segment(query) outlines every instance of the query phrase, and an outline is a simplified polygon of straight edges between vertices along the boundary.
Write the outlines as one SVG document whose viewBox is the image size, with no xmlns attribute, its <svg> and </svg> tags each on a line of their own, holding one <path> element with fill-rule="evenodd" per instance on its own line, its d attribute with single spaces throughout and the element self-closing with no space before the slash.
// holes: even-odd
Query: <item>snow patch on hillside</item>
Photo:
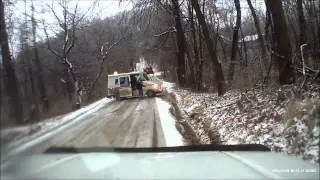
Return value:
<svg viewBox="0 0 320 180">
<path fill-rule="evenodd" d="M 211 143 L 210 136 L 212 129 L 218 131 L 220 141 L 226 144 L 262 144 L 267 146 L 273 151 L 284 152 L 290 155 L 294 155 L 302 159 L 315 163 L 319 163 L 319 144 L 320 122 L 320 85 L 307 84 L 307 89 L 299 93 L 299 87 L 294 85 L 287 85 L 277 89 L 268 90 L 254 89 L 245 93 L 235 90 L 228 91 L 224 96 L 218 97 L 216 93 L 195 93 L 185 90 L 176 90 L 175 93 L 178 101 L 182 106 L 187 114 L 192 118 L 192 123 L 198 133 L 203 143 Z M 169 91 L 173 92 L 174 88 L 172 84 L 167 84 Z"/>
</svg>

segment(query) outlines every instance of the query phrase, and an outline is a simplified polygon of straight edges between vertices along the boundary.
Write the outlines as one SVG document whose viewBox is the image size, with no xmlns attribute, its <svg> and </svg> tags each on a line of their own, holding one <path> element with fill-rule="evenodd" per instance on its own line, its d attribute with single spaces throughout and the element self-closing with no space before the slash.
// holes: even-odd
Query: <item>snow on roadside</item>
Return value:
<svg viewBox="0 0 320 180">
<path fill-rule="evenodd" d="M 40 122 L 34 124 L 16 127 L 12 127 L 4 129 L 1 130 L 1 141 L 5 143 L 6 147 L 7 148 L 11 148 L 16 146 L 27 141 L 29 141 L 38 137 L 53 130 L 54 129 L 63 125 L 70 122 L 76 118 L 84 114 L 88 114 L 92 113 L 97 110 L 101 107 L 112 101 L 112 99 L 104 98 L 103 99 L 81 108 L 76 111 L 71 112 L 64 115 L 59 116 L 47 119 Z"/>
<path fill-rule="evenodd" d="M 175 90 L 175 83 L 165 82 L 167 81 L 162 81 L 163 83 L 163 87 L 166 91 L 170 93 L 170 92 L 174 92 Z"/>
<path fill-rule="evenodd" d="M 290 155 L 294 155 L 302 159 L 315 163 L 319 163 L 319 150 L 320 112 L 320 86 L 310 84 L 306 85 L 308 90 L 304 91 L 299 95 L 298 91 L 299 87 L 292 85 L 287 85 L 275 90 L 264 90 L 259 89 L 251 90 L 245 93 L 235 90 L 228 91 L 224 96 L 218 97 L 216 93 L 195 93 L 185 90 L 174 90 L 171 83 L 168 83 L 169 89 L 175 93 L 178 101 L 190 117 L 193 117 L 192 124 L 198 132 L 201 142 L 210 143 L 210 134 L 213 129 L 219 132 L 219 140 L 226 144 L 264 144 L 273 151 L 284 152 Z M 203 134 L 206 130 L 206 135 Z"/>
<path fill-rule="evenodd" d="M 156 98 L 156 101 L 159 114 L 162 128 L 166 143 L 166 144 L 168 147 L 177 146 L 183 146 L 183 138 L 179 132 L 177 130 L 175 126 L 175 118 L 169 113 L 170 104 L 160 98 Z"/>
</svg>

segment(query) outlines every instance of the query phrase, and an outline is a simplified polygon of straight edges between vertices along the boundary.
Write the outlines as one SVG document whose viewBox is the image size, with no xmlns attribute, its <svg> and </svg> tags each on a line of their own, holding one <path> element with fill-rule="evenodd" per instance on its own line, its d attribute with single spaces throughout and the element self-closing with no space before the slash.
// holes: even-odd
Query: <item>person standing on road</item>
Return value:
<svg viewBox="0 0 320 180">
<path fill-rule="evenodd" d="M 136 86 L 137 90 L 138 88 L 140 99 L 143 99 L 143 88 L 142 77 L 140 75 L 137 79 Z"/>
<path fill-rule="evenodd" d="M 135 91 L 136 90 L 137 78 L 134 76 L 132 76 L 131 79 L 131 83 L 132 91 Z"/>
</svg>

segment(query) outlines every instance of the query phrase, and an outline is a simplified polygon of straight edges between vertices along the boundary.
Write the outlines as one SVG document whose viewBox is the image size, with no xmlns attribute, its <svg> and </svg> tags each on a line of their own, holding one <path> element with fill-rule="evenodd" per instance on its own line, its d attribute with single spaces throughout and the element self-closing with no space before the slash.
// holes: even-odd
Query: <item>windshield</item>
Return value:
<svg viewBox="0 0 320 180">
<path fill-rule="evenodd" d="M 25 1 L 11 0 L 0 0 L 0 11 L 1 24 L 0 28 L 1 46 L 0 72 L 1 132 L 1 166 L 12 161 L 17 164 L 26 158 L 38 156 L 46 161 L 41 154 L 52 147 L 75 149 L 79 151 L 95 148 L 151 148 L 205 145 L 231 145 L 235 152 L 240 145 L 257 144 L 278 153 L 286 154 L 300 162 L 319 165 L 320 97 L 320 38 L 319 0 L 200 0 L 144 0 L 126 1 L 88 0 L 84 1 L 66 0 Z M 205 164 L 205 169 L 212 166 Z M 68 169 L 79 169 L 73 166 Z"/>
</svg>

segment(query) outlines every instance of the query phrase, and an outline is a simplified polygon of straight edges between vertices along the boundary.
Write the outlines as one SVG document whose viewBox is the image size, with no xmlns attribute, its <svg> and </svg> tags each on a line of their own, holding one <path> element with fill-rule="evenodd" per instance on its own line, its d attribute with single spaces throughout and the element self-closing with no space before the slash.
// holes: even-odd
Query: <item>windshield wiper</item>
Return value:
<svg viewBox="0 0 320 180">
<path fill-rule="evenodd" d="M 51 147 L 44 152 L 45 153 L 80 153 L 103 152 L 112 152 L 125 153 L 148 152 L 152 153 L 155 152 L 183 152 L 206 151 L 269 151 L 271 150 L 267 147 L 263 145 L 259 144 L 241 144 L 239 145 L 197 145 L 187 146 L 165 147 L 152 147 L 148 148 L 142 147 L 143 148 L 137 147 L 85 147 L 81 148 L 75 147 Z"/>
</svg>

